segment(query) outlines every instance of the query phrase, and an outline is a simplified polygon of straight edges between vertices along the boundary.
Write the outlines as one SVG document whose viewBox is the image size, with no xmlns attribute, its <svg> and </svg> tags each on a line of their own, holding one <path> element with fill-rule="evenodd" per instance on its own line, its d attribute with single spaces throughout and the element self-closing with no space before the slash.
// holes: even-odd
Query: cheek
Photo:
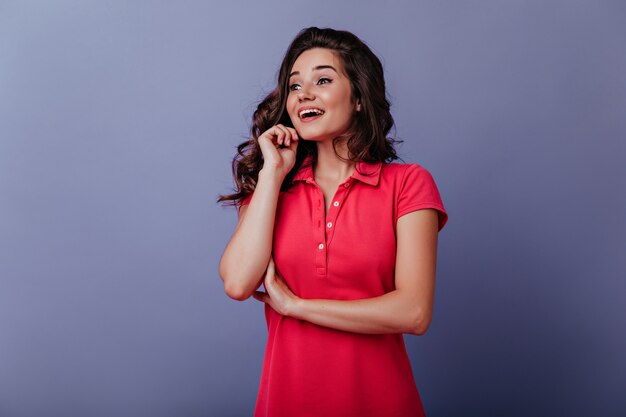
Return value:
<svg viewBox="0 0 626 417">
<path fill-rule="evenodd" d="M 344 91 L 335 91 L 331 94 L 327 94 L 325 98 L 325 102 L 329 106 L 342 111 L 352 106 L 351 101 L 351 96 L 349 90 L 347 93 Z"/>
<path fill-rule="evenodd" d="M 287 99 L 286 105 L 286 109 L 289 116 L 292 121 L 292 123 L 294 122 L 297 103 L 297 101 L 292 94 Z"/>
</svg>

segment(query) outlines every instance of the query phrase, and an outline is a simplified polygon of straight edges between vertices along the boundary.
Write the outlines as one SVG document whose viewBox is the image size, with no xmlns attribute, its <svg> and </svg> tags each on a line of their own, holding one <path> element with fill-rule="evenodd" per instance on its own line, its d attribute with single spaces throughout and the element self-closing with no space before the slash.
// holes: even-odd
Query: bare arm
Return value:
<svg viewBox="0 0 626 417">
<path fill-rule="evenodd" d="M 265 277 L 265 284 L 268 294 L 256 292 L 255 298 L 268 303 L 279 313 L 327 327 L 351 332 L 377 334 L 388 333 L 408 333 L 420 335 L 425 333 L 431 321 L 434 297 L 438 225 L 437 211 L 431 209 L 423 209 L 403 215 L 397 222 L 397 252 L 396 261 L 395 290 L 378 297 L 350 301 L 319 299 L 302 299 L 295 296 L 288 288 L 283 279 L 274 274 L 274 266 L 271 262 Z"/>
<path fill-rule="evenodd" d="M 285 176 L 294 165 L 297 146 L 297 136 L 294 129 L 278 125 L 261 134 L 259 141 L 264 158 L 264 167 L 259 173 L 257 185 L 249 205 L 241 207 L 237 226 L 222 256 L 219 267 L 219 272 L 224 284 L 224 288 L 227 295 L 236 300 L 245 300 L 259 287 L 271 255 L 275 215 L 280 188 Z M 285 147 L 276 148 L 281 145 Z"/>
</svg>

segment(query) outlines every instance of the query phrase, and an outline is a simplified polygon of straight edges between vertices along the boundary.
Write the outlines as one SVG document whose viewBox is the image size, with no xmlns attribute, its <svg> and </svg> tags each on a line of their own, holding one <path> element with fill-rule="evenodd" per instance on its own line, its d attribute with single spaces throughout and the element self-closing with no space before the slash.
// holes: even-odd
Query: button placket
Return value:
<svg viewBox="0 0 626 417">
<path fill-rule="evenodd" d="M 333 198 L 333 202 L 330 206 L 325 218 L 325 209 L 323 193 L 321 189 L 311 177 L 307 182 L 314 186 L 314 191 L 315 195 L 313 201 L 315 207 L 313 211 L 316 217 L 317 229 L 316 233 L 318 237 L 318 241 L 315 258 L 316 270 L 318 275 L 327 276 L 327 270 L 328 251 L 333 237 L 340 208 L 343 204 L 348 193 L 351 187 L 350 179 L 338 187 Z"/>
<path fill-rule="evenodd" d="M 329 211 L 327 214 L 325 226 L 326 236 L 326 245 L 330 246 L 334 235 L 339 215 L 340 209 L 343 205 L 350 188 L 350 180 L 342 185 L 339 186 L 337 190 L 333 199 L 333 203 L 329 206 Z"/>
<path fill-rule="evenodd" d="M 317 246 L 315 249 L 315 266 L 317 274 L 321 276 L 326 276 L 327 269 L 326 268 L 328 244 L 327 245 L 324 214 L 323 194 L 321 190 L 314 181 L 310 181 L 313 188 L 313 199 L 314 209 L 313 211 L 315 218 L 313 223 L 318 225 L 315 231 L 315 235 L 317 236 Z"/>
</svg>

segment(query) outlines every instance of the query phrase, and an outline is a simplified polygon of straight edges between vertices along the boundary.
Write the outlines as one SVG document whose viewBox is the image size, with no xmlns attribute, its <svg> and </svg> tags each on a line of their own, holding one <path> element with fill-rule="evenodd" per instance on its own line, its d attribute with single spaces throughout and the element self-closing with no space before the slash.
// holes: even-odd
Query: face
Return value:
<svg viewBox="0 0 626 417">
<path fill-rule="evenodd" d="M 353 102 L 350 81 L 345 74 L 342 62 L 331 49 L 315 48 L 306 51 L 299 55 L 292 68 L 288 82 L 289 92 L 286 105 L 289 116 L 300 138 L 318 141 L 330 140 L 344 133 L 350 127 L 355 111 L 360 111 L 360 105 Z"/>
</svg>

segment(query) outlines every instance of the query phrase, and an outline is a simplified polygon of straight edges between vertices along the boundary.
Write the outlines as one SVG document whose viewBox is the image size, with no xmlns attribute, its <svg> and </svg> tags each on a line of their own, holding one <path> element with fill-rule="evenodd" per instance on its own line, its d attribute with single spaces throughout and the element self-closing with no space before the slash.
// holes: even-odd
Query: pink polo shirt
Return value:
<svg viewBox="0 0 626 417">
<path fill-rule="evenodd" d="M 438 210 L 440 231 L 447 222 L 447 215 L 434 180 L 428 171 L 417 164 L 376 164 L 358 163 L 354 174 L 338 187 L 325 217 L 324 195 L 315 182 L 311 165 L 303 166 L 296 175 L 292 187 L 279 195 L 273 241 L 273 256 L 279 273 L 296 295 L 303 298 L 349 300 L 375 297 L 394 290 L 394 275 L 396 255 L 396 225 L 398 217 L 416 210 L 430 208 Z M 396 417 L 423 416 L 423 409 L 401 334 L 361 334 L 336 330 L 278 314 L 265 304 L 268 338 L 254 417 Z M 241 203 L 250 202 L 251 196 Z"/>
</svg>

